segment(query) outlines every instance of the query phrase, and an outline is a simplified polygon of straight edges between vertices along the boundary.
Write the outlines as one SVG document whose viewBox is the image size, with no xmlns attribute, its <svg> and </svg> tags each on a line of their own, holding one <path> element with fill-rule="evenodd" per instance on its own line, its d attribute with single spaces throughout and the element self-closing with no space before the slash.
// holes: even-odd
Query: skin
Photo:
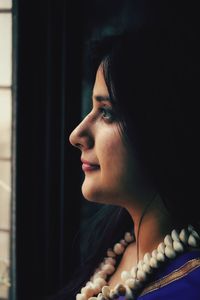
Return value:
<svg viewBox="0 0 200 300">
<path fill-rule="evenodd" d="M 93 89 L 93 98 L 92 96 L 93 107 L 91 111 L 79 125 L 74 130 L 70 136 L 70 143 L 81 150 L 81 159 L 88 161 L 95 166 L 87 170 L 88 164 L 83 164 L 85 176 L 82 186 L 82 191 L 83 195 L 87 200 L 102 203 L 117 205 L 125 207 L 133 219 L 136 242 L 129 245 L 126 249 L 117 270 L 111 278 L 109 282 L 111 288 L 121 281 L 120 275 L 122 270 L 131 268 L 145 253 L 154 250 L 163 239 L 165 235 L 173 229 L 172 223 L 160 197 L 153 187 L 148 184 L 148 179 L 144 177 L 141 167 L 135 157 L 134 153 L 122 139 L 122 133 L 119 128 L 119 123 L 115 116 L 111 102 L 110 103 L 108 91 L 103 74 L 101 65 L 97 71 L 95 83 Z M 140 235 L 138 235 L 139 223 L 145 209 L 145 216 L 142 221 L 142 225 L 140 228 Z M 138 256 L 137 253 L 137 242 L 140 246 Z"/>
<path fill-rule="evenodd" d="M 142 203 L 143 205 L 149 197 L 149 190 L 144 182 L 146 180 L 142 177 L 142 173 L 136 159 L 134 159 L 134 155 L 129 148 L 123 141 L 118 122 L 115 117 L 111 102 L 107 99 L 109 98 L 107 87 L 104 80 L 102 69 L 101 66 L 97 72 L 96 78 L 93 90 L 93 109 L 79 125 L 75 129 L 70 136 L 70 140 L 71 144 L 80 149 L 82 153 L 81 158 L 100 167 L 92 171 L 85 171 L 85 178 L 82 187 L 83 196 L 87 199 L 94 202 L 114 204 L 125 206 L 129 206 L 129 203 L 137 205 L 139 203 L 138 210 Z"/>
</svg>

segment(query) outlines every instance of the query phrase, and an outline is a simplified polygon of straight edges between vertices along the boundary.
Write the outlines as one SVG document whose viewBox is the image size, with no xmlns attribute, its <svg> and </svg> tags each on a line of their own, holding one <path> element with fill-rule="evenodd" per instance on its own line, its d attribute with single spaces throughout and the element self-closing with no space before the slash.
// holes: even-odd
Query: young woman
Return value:
<svg viewBox="0 0 200 300">
<path fill-rule="evenodd" d="M 196 299 L 200 299 L 200 250 L 199 223 L 200 215 L 197 208 L 199 200 L 196 182 L 197 155 L 195 150 L 197 142 L 196 129 L 192 117 L 196 99 L 199 95 L 199 89 L 196 81 L 199 70 L 197 64 L 197 37 L 186 30 L 152 27 L 154 26 L 108 38 L 95 45 L 95 51 L 93 56 L 96 74 L 92 92 L 92 109 L 89 113 L 70 135 L 70 143 L 80 150 L 82 167 L 85 176 L 82 186 L 82 192 L 85 199 L 105 205 L 109 212 L 96 221 L 96 227 L 92 227 L 93 234 L 86 251 L 87 257 L 72 284 L 72 288 L 68 287 L 59 299 L 95 300 L 124 299 Z"/>
</svg>

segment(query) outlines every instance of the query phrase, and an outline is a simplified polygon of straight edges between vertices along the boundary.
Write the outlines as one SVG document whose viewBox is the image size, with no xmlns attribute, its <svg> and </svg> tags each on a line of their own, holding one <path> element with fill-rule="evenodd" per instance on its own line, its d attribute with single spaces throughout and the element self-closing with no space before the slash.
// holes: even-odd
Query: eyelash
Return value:
<svg viewBox="0 0 200 300">
<path fill-rule="evenodd" d="M 103 107 L 99 108 L 99 109 L 103 119 L 110 122 L 114 120 L 114 115 L 112 109 Z"/>
</svg>

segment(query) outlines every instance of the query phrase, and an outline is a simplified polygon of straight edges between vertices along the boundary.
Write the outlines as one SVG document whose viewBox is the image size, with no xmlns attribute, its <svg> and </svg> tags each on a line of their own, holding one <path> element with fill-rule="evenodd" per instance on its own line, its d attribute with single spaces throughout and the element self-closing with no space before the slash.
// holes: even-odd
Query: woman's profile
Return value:
<svg viewBox="0 0 200 300">
<path fill-rule="evenodd" d="M 106 38 L 94 44 L 93 50 L 94 80 L 92 92 L 92 109 L 70 135 L 70 143 L 80 150 L 80 157 L 84 174 L 82 189 L 83 197 L 89 201 L 105 205 L 105 213 L 95 221 L 91 236 L 83 263 L 71 284 L 62 294 L 59 299 L 93 300 L 128 299 L 200 299 L 200 249 L 198 197 L 195 179 L 197 158 L 195 150 L 197 139 L 194 133 L 196 129 L 191 115 L 195 107 L 195 100 L 199 92 L 196 80 L 199 71 L 197 65 L 197 38 L 185 29 L 173 29 L 152 26 Z"/>
</svg>

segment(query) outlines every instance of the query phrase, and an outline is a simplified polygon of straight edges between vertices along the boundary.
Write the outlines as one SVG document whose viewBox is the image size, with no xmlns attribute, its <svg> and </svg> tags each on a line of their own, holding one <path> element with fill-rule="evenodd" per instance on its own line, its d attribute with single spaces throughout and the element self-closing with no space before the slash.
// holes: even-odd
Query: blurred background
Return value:
<svg viewBox="0 0 200 300">
<path fill-rule="evenodd" d="M 9 295 L 10 281 L 10 260 L 12 248 L 12 214 L 13 210 L 11 198 L 11 189 L 12 147 L 12 90 L 13 86 L 12 71 L 12 54 L 13 44 L 12 40 L 13 36 L 12 29 L 12 1 L 6 0 L 0 2 L 0 299 L 8 299 Z"/>
<path fill-rule="evenodd" d="M 162 1 L 128 0 L 86 0 L 82 1 L 62 0 L 45 0 L 41 1 L 27 0 L 0 0 L 0 300 L 43 300 L 66 285 L 74 268 L 79 264 L 81 236 L 78 234 L 82 225 L 87 218 L 99 209 L 98 205 L 88 203 L 82 198 L 81 191 L 82 174 L 80 163 L 80 153 L 71 146 L 68 141 L 70 133 L 88 111 L 90 104 L 91 83 L 88 69 L 86 44 L 91 39 L 118 32 L 124 29 L 140 26 L 145 22 L 152 22 L 164 15 L 154 13 Z M 180 14 L 180 6 L 169 8 L 176 15 Z M 163 8 L 166 22 L 170 21 L 166 10 L 167 5 Z"/>
</svg>

